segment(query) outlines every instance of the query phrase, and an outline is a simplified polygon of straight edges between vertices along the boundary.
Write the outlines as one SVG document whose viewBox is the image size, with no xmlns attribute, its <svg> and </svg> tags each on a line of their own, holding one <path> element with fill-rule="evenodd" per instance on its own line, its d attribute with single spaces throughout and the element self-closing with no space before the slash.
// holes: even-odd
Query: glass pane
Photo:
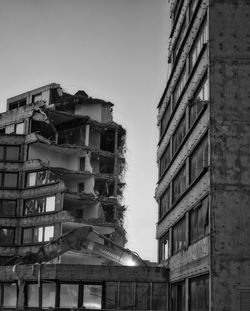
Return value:
<svg viewBox="0 0 250 311">
<path fill-rule="evenodd" d="M 42 307 L 55 307 L 55 293 L 56 287 L 55 283 L 43 283 L 42 286 Z"/>
<path fill-rule="evenodd" d="M 38 307 L 39 305 L 39 289 L 38 284 L 27 284 L 27 306 L 30 307 Z"/>
<path fill-rule="evenodd" d="M 36 172 L 31 172 L 33 173 L 28 173 L 27 176 L 27 187 L 31 187 L 36 185 Z"/>
<path fill-rule="evenodd" d="M 23 243 L 32 243 L 32 228 L 25 228 L 27 229 L 23 229 Z"/>
<path fill-rule="evenodd" d="M 102 285 L 94 285 L 88 284 L 90 285 L 84 285 L 84 291 L 83 306 L 87 309 L 101 309 L 102 295 Z"/>
<path fill-rule="evenodd" d="M 18 176 L 18 174 L 12 173 L 5 173 L 4 176 L 4 187 L 7 188 L 17 188 Z"/>
<path fill-rule="evenodd" d="M 24 215 L 29 215 L 36 214 L 37 212 L 35 202 L 35 200 L 26 200 L 24 204 Z"/>
<path fill-rule="evenodd" d="M 201 206 L 198 210 L 198 238 L 201 238 L 204 234 L 204 226 L 203 211 L 202 207 Z"/>
<path fill-rule="evenodd" d="M 43 242 L 43 227 L 39 227 L 38 230 L 38 242 Z"/>
<path fill-rule="evenodd" d="M 77 307 L 78 305 L 78 285 L 74 284 L 61 284 L 60 287 L 60 307 L 68 308 Z"/>
<path fill-rule="evenodd" d="M 0 146 L 0 160 L 3 160 L 4 158 L 4 146 Z"/>
<path fill-rule="evenodd" d="M 33 243 L 35 243 L 39 241 L 39 229 L 43 229 L 41 228 L 36 227 L 34 228 L 33 229 Z"/>
<path fill-rule="evenodd" d="M 2 204 L 1 202 L 2 208 L 2 215 L 7 216 L 15 216 L 16 212 L 16 201 L 14 200 L 2 200 Z"/>
<path fill-rule="evenodd" d="M 13 245 L 14 243 L 14 229 L 10 228 L 0 228 L 0 244 L 7 245 Z"/>
<path fill-rule="evenodd" d="M 105 309 L 112 310 L 118 309 L 118 283 L 116 282 L 106 282 L 105 295 Z"/>
<path fill-rule="evenodd" d="M 44 213 L 45 211 L 45 198 L 40 198 L 35 200 L 36 204 L 36 207 L 37 213 Z"/>
<path fill-rule="evenodd" d="M 15 124 L 10 124 L 12 125 L 7 125 L 5 129 L 5 133 L 8 134 L 14 133 L 15 131 Z"/>
<path fill-rule="evenodd" d="M 150 308 L 150 283 L 137 283 L 136 286 L 136 310 L 149 310 Z"/>
<path fill-rule="evenodd" d="M 48 171 L 40 171 L 38 172 L 37 173 L 37 180 L 36 184 L 39 185 L 41 185 L 46 184 L 47 174 Z"/>
<path fill-rule="evenodd" d="M 14 283 L 5 283 L 4 286 L 4 296 L 3 305 L 6 307 L 16 307 L 17 301 L 17 291 L 16 284 Z"/>
<path fill-rule="evenodd" d="M 6 156 L 5 160 L 15 161 L 19 160 L 20 148 L 16 146 L 6 146 Z"/>
<path fill-rule="evenodd" d="M 16 124 L 16 134 L 22 135 L 23 133 L 24 135 L 24 122 Z"/>
<path fill-rule="evenodd" d="M 49 227 L 45 227 L 44 230 L 45 230 L 44 237 L 44 241 L 48 241 L 54 237 L 54 226 L 47 226 Z"/>
</svg>

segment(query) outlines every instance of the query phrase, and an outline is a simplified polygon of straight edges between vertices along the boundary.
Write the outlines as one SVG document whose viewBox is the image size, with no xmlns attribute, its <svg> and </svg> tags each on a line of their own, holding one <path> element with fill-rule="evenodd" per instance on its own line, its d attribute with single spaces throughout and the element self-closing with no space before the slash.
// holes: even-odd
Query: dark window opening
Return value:
<svg viewBox="0 0 250 311">
<path fill-rule="evenodd" d="M 167 232 L 164 236 L 160 238 L 159 243 L 159 263 L 168 259 L 169 259 L 170 255 L 169 235 L 169 232 Z"/>
<path fill-rule="evenodd" d="M 84 192 L 85 184 L 83 183 L 78 183 L 78 192 Z"/>
<path fill-rule="evenodd" d="M 160 199 L 160 203 L 159 218 L 162 218 L 170 208 L 171 207 L 170 194 L 170 187 L 168 187 L 163 194 Z"/>
<path fill-rule="evenodd" d="M 202 141 L 195 150 L 190 157 L 190 183 L 191 183 L 202 173 L 204 169 L 208 167 L 208 140 L 206 135 L 206 138 L 202 140 Z"/>
<path fill-rule="evenodd" d="M 190 311 L 197 311 L 195 310 L 204 311 L 208 311 L 209 309 L 209 280 L 208 276 L 201 276 L 203 277 L 198 277 L 191 279 L 190 280 L 189 286 L 190 296 Z"/>
<path fill-rule="evenodd" d="M 113 130 L 108 130 L 106 131 L 101 133 L 100 149 L 104 151 L 113 152 L 114 152 L 115 148 L 115 131 Z"/>
<path fill-rule="evenodd" d="M 170 144 L 169 143 L 162 155 L 160 159 L 160 178 L 163 175 L 170 162 L 171 158 L 170 148 Z"/>
<path fill-rule="evenodd" d="M 16 309 L 17 303 L 17 284 L 15 283 L 7 282 L 5 283 L 0 283 L 0 306 L 4 306 L 3 307 Z"/>
<path fill-rule="evenodd" d="M 81 146 L 85 144 L 85 126 L 75 126 L 75 127 L 67 129 L 64 130 L 59 132 L 58 143 L 59 144 L 70 144 L 74 145 Z"/>
<path fill-rule="evenodd" d="M 16 101 L 9 104 L 9 110 L 11 110 L 24 106 L 26 106 L 26 99 L 23 99 Z"/>
<path fill-rule="evenodd" d="M 183 282 L 179 282 L 181 283 L 173 284 L 172 283 L 171 290 L 171 310 L 174 311 L 185 311 L 185 283 Z M 198 308 L 197 310 L 199 310 Z"/>
<path fill-rule="evenodd" d="M 17 201 L 15 200 L 0 200 L 0 216 L 14 216 L 16 215 L 16 211 Z"/>
<path fill-rule="evenodd" d="M 79 165 L 80 171 L 84 171 L 85 170 L 85 166 L 86 160 L 85 162 L 85 157 L 81 157 L 79 160 Z"/>
<path fill-rule="evenodd" d="M 34 132 L 38 133 L 44 137 L 51 140 L 55 141 L 55 135 L 56 135 L 54 130 L 52 129 L 51 125 L 47 123 L 42 121 L 32 120 L 31 123 L 31 133 L 35 133 Z"/>
<path fill-rule="evenodd" d="M 106 222 L 114 222 L 115 217 L 114 212 L 114 206 L 109 204 L 110 205 L 106 204 L 102 204 L 103 211 L 104 213 L 104 217 Z"/>
<path fill-rule="evenodd" d="M 183 194 L 186 189 L 186 166 L 184 163 L 184 165 L 177 174 L 174 178 L 173 181 L 173 195 L 172 202 L 175 203 L 179 197 Z"/>
<path fill-rule="evenodd" d="M 94 189 L 96 194 L 107 197 L 114 195 L 114 182 L 105 180 L 97 180 L 99 179 L 95 180 L 95 184 Z"/>
<path fill-rule="evenodd" d="M 113 174 L 114 172 L 114 159 L 106 158 L 100 158 L 99 165 L 100 165 L 99 172 L 105 174 Z"/>
<path fill-rule="evenodd" d="M 167 127 L 168 123 L 170 119 L 171 113 L 171 106 L 170 101 L 169 101 L 163 115 L 161 120 L 160 123 L 160 136 L 162 136 L 165 131 L 165 130 Z"/>
<path fill-rule="evenodd" d="M 185 235 L 186 229 L 186 223 L 185 218 L 184 216 L 174 227 L 173 225 L 172 238 L 172 253 L 173 255 L 180 251 L 186 247 L 186 233 Z"/>
<path fill-rule="evenodd" d="M 0 227 L 0 245 L 4 245 L 8 246 L 10 245 L 14 245 L 15 237 L 15 230 L 14 228 L 6 227 Z"/>
<path fill-rule="evenodd" d="M 209 202 L 208 197 L 203 200 L 202 201 L 199 206 L 198 206 L 190 212 L 189 233 L 190 231 L 190 243 L 193 243 L 204 237 L 208 233 L 209 229 Z"/>
<path fill-rule="evenodd" d="M 184 139 L 186 135 L 186 122 L 185 113 L 184 115 L 174 132 L 173 136 L 172 140 L 173 139 L 172 143 L 173 145 L 173 155 L 174 155 L 180 146 Z"/>
<path fill-rule="evenodd" d="M 39 93 L 32 96 L 32 102 L 34 103 L 42 100 L 42 93 Z"/>
</svg>

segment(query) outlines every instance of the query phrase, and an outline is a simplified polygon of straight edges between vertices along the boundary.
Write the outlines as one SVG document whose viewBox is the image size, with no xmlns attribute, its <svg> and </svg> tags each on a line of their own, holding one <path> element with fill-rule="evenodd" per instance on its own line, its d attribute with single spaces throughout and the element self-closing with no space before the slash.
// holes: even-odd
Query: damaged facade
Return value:
<svg viewBox="0 0 250 311">
<path fill-rule="evenodd" d="M 86 225 L 90 225 L 98 232 L 109 238 L 119 245 L 124 246 L 126 239 L 123 225 L 124 207 L 121 203 L 124 179 L 125 160 L 124 156 L 125 142 L 125 130 L 112 119 L 112 103 L 90 97 L 82 90 L 73 95 L 68 94 L 63 91 L 59 84 L 52 83 L 48 85 L 8 99 L 6 112 L 0 115 L 0 174 L 1 178 L 0 205 L 0 264 L 6 264 L 11 258 L 31 252 L 36 253 L 43 244 L 62 235 L 71 230 Z M 55 259 L 53 263 L 103 264 L 105 260 L 86 251 L 85 253 L 68 252 Z"/>
<path fill-rule="evenodd" d="M 210 310 L 245 311 L 250 310 L 250 246 L 249 242 L 250 228 L 249 224 L 250 214 L 250 139 L 249 106 L 250 46 L 249 42 L 250 32 L 250 10 L 249 1 L 197 0 L 172 0 L 171 5 L 171 29 L 169 49 L 169 65 L 171 69 L 166 88 L 158 107 L 158 122 L 160 133 L 158 148 L 159 179 L 156 191 L 156 198 L 159 208 L 159 217 L 157 225 L 157 238 L 159 242 L 159 263 L 170 269 L 170 302 L 169 306 L 171 311 L 206 311 Z"/>
</svg>

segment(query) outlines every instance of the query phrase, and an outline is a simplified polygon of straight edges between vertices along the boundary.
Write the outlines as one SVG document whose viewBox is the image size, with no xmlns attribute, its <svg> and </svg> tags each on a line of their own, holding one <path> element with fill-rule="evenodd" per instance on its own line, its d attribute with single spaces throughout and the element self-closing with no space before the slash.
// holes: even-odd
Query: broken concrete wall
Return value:
<svg viewBox="0 0 250 311">
<path fill-rule="evenodd" d="M 250 244 L 249 240 L 250 228 L 249 224 L 250 218 L 250 120 L 250 85 L 249 81 L 250 73 L 250 2 L 246 0 L 224 1 L 210 0 L 209 17 L 210 55 L 211 66 L 210 70 L 211 102 L 210 110 L 211 116 L 210 127 L 211 153 L 211 287 L 212 311 L 224 310 L 231 311 L 249 309 L 250 293 Z"/>
</svg>

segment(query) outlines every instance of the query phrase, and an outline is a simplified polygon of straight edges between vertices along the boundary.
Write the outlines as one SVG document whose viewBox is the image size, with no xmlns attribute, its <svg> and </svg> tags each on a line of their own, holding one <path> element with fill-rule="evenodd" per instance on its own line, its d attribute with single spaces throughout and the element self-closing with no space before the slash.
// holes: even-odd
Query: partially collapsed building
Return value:
<svg viewBox="0 0 250 311">
<path fill-rule="evenodd" d="M 114 122 L 112 116 L 112 103 L 90 97 L 82 90 L 73 95 L 64 92 L 59 84 L 52 83 L 43 87 L 9 98 L 7 102 L 7 112 L 0 114 L 0 174 L 1 178 L 0 205 L 0 264 L 7 264 L 13 257 L 23 255 L 29 252 L 36 253 L 43 244 L 64 234 L 72 229 L 87 225 L 91 226 L 98 232 L 114 241 L 119 245 L 124 246 L 126 239 L 123 224 L 124 207 L 121 203 L 122 194 L 124 183 L 123 174 L 125 166 L 124 154 L 126 133 L 122 126 Z M 53 261 L 57 263 L 102 264 L 105 260 L 86 251 L 81 253 L 67 252 Z"/>
</svg>

